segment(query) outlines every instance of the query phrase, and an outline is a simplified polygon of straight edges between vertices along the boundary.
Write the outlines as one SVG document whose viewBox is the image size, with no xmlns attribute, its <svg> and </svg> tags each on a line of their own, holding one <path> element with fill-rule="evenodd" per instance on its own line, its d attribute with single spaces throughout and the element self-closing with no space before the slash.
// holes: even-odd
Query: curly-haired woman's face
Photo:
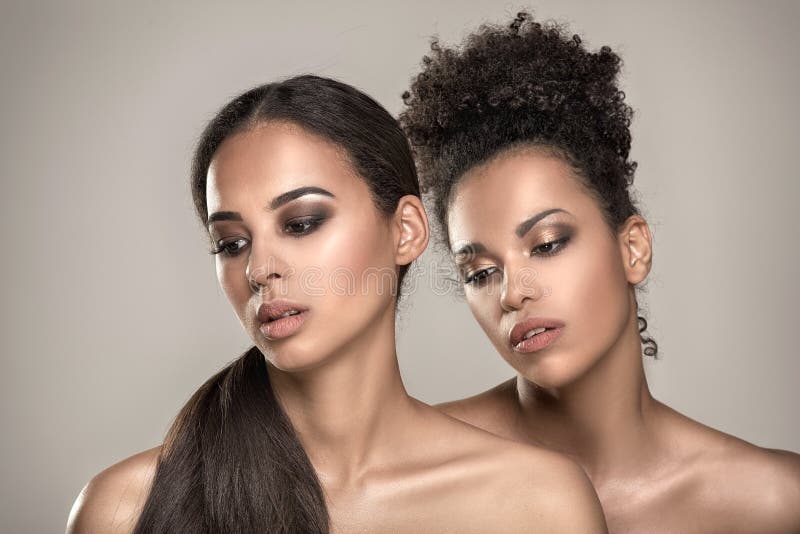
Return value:
<svg viewBox="0 0 800 534">
<path fill-rule="evenodd" d="M 285 370 L 309 369 L 349 347 L 374 323 L 393 311 L 392 281 L 396 272 L 389 221 L 374 205 L 368 185 L 358 176 L 341 149 L 329 142 L 287 123 L 268 123 L 226 139 L 216 153 L 208 172 L 207 197 L 210 236 L 215 250 L 218 280 L 241 322 L 257 346 L 276 367 Z"/>
<path fill-rule="evenodd" d="M 466 298 L 475 317 L 503 358 L 525 378 L 543 387 L 554 388 L 568 385 L 583 375 L 612 350 L 635 315 L 635 301 L 625 271 L 620 240 L 609 228 L 595 199 L 585 191 L 567 163 L 534 147 L 507 153 L 469 171 L 456 186 L 448 211 L 450 243 L 465 286 Z"/>
</svg>

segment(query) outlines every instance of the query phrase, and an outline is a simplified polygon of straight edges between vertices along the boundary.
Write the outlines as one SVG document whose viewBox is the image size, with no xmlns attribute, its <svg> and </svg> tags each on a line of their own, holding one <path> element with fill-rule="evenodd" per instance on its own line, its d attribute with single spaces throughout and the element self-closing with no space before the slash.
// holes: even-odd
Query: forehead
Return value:
<svg viewBox="0 0 800 534">
<path fill-rule="evenodd" d="M 224 205 L 231 207 L 254 200 L 262 204 L 266 197 L 273 197 L 283 192 L 300 187 L 314 185 L 330 190 L 339 198 L 341 193 L 344 197 L 358 192 L 359 186 L 366 187 L 361 178 L 357 176 L 344 150 L 334 144 L 295 125 L 284 123 L 267 123 L 234 135 L 224 141 L 215 154 L 208 171 L 206 188 L 209 213 Z"/>
<path fill-rule="evenodd" d="M 517 151 L 497 157 L 468 171 L 455 187 L 448 209 L 447 219 L 451 243 L 484 239 L 488 232 L 508 233 L 525 218 L 548 209 L 558 208 L 565 209 L 579 217 L 599 215 L 599 209 L 569 165 L 557 156 L 534 148 Z"/>
</svg>

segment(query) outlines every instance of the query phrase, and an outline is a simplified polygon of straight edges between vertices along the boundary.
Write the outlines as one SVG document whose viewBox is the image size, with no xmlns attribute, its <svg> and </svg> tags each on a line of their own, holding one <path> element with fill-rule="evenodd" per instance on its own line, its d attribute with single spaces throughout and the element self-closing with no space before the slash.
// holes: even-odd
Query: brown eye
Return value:
<svg viewBox="0 0 800 534">
<path fill-rule="evenodd" d="M 531 255 L 541 256 L 545 256 L 545 257 L 554 255 L 560 252 L 566 245 L 570 238 L 567 237 L 544 243 L 536 247 L 531 251 Z"/>
<path fill-rule="evenodd" d="M 324 217 L 314 216 L 310 216 L 306 217 L 299 217 L 291 219 L 284 224 L 284 233 L 294 236 L 300 236 L 308 234 L 314 231 L 321 225 L 324 220 Z"/>
<path fill-rule="evenodd" d="M 216 248 L 209 252 L 214 255 L 222 253 L 224 256 L 231 257 L 239 255 L 241 251 L 247 244 L 247 239 L 240 238 L 224 242 L 220 242 L 216 244 Z"/>
<path fill-rule="evenodd" d="M 491 268 L 482 269 L 469 274 L 465 278 L 465 284 L 470 285 L 481 285 L 486 282 L 491 275 L 499 270 L 495 267 L 489 267 Z"/>
</svg>

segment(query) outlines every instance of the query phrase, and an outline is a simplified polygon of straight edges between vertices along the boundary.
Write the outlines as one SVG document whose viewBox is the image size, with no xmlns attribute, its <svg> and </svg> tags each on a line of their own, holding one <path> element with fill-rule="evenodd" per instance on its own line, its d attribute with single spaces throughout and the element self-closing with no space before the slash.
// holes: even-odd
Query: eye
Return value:
<svg viewBox="0 0 800 534">
<path fill-rule="evenodd" d="M 226 241 L 220 241 L 215 245 L 217 247 L 208 252 L 213 255 L 222 253 L 223 256 L 232 257 L 239 255 L 241 251 L 247 244 L 247 239 L 241 238 Z"/>
<path fill-rule="evenodd" d="M 547 242 L 537 246 L 531 251 L 531 255 L 544 256 L 552 256 L 560 252 L 566 245 L 570 238 L 569 237 L 565 237 L 559 239 Z"/>
<path fill-rule="evenodd" d="M 308 216 L 306 217 L 299 217 L 288 220 L 284 226 L 284 231 L 285 233 L 296 237 L 308 234 L 312 232 L 321 225 L 324 220 L 324 217 L 314 216 Z"/>
<path fill-rule="evenodd" d="M 467 285 L 474 285 L 479 286 L 484 284 L 488 279 L 491 275 L 498 271 L 497 267 L 488 267 L 490 268 L 481 269 L 473 272 L 466 275 L 464 283 Z"/>
</svg>

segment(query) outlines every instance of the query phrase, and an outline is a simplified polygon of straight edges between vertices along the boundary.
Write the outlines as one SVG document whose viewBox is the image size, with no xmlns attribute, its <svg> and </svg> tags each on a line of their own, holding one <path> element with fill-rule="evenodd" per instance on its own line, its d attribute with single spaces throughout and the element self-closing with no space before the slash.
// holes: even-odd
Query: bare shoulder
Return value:
<svg viewBox="0 0 800 534">
<path fill-rule="evenodd" d="M 471 527 L 483 532 L 582 532 L 587 533 L 606 532 L 604 516 L 595 490 L 581 467 L 563 455 L 546 449 L 509 440 L 440 413 L 440 417 L 448 421 L 445 434 L 448 438 L 448 457 L 458 459 L 451 463 L 456 480 L 462 517 L 464 503 L 472 503 L 468 509 L 492 510 L 485 518 L 488 524 L 478 527 L 471 518 Z"/>
<path fill-rule="evenodd" d="M 685 471 L 692 474 L 687 480 L 685 497 L 703 505 L 707 510 L 715 512 L 721 522 L 735 525 L 737 530 L 765 532 L 800 532 L 800 455 L 784 450 L 763 448 L 736 437 L 711 428 L 687 418 L 683 426 L 689 430 L 684 434 L 693 447 L 684 464 Z"/>
<path fill-rule="evenodd" d="M 588 477 L 580 466 L 563 455 L 538 447 L 513 442 L 510 446 L 498 455 L 497 461 L 504 463 L 503 489 L 506 499 L 509 491 L 518 497 L 517 506 L 507 508 L 502 515 L 502 526 L 509 532 L 566 532 L 599 533 L 606 532 L 604 515 L 597 495 Z"/>
<path fill-rule="evenodd" d="M 93 477 L 84 487 L 76 499 L 69 516 L 66 530 L 67 534 L 116 533 L 128 533 L 132 532 L 139 514 L 149 492 L 161 447 L 159 446 L 144 451 L 127 458 L 105 469 Z"/>
<path fill-rule="evenodd" d="M 783 450 L 761 448 L 745 441 L 734 438 L 721 448 L 717 461 L 709 460 L 708 477 L 705 486 L 707 490 L 719 492 L 722 505 L 742 524 L 747 524 L 756 532 L 800 532 L 800 455 Z"/>
<path fill-rule="evenodd" d="M 502 383 L 481 393 L 463 399 L 437 404 L 435 408 L 452 417 L 501 436 L 507 436 L 507 427 L 514 414 L 510 413 L 515 403 L 509 401 L 514 400 L 516 393 L 516 378 L 512 378 Z"/>
</svg>

